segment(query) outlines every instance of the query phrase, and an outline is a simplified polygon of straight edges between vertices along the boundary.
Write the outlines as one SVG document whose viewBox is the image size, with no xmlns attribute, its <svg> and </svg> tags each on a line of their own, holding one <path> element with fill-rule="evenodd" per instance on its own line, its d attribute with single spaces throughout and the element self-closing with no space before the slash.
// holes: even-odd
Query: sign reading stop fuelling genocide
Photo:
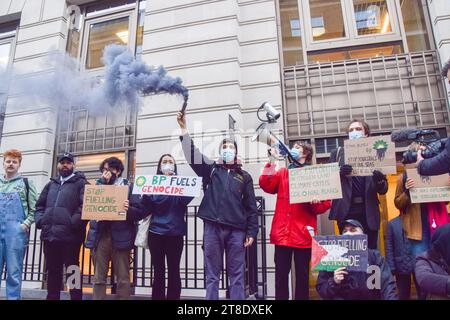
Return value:
<svg viewBox="0 0 450 320">
<path fill-rule="evenodd" d="M 450 191 L 449 174 L 445 174 L 436 176 L 423 176 L 419 175 L 416 169 L 407 169 L 407 174 L 408 178 L 412 178 L 414 181 L 414 187 L 409 190 L 411 198 L 411 203 L 424 203 L 444 201 L 450 201 Z"/>
<path fill-rule="evenodd" d="M 331 272 L 345 266 L 347 271 L 354 271 L 367 272 L 368 264 L 368 250 L 367 235 L 341 235 L 339 236 L 314 236 L 312 242 L 312 257 L 311 262 L 312 270 L 322 270 Z"/>
<path fill-rule="evenodd" d="M 329 200 L 342 198 L 342 192 L 338 163 L 330 163 L 332 164 L 316 165 L 293 169 L 289 169 L 289 180 L 290 204 L 310 202 L 313 200 Z"/>
<path fill-rule="evenodd" d="M 128 199 L 129 186 L 101 185 L 86 185 L 85 188 L 82 212 L 82 220 L 109 220 L 114 221 L 119 220 L 126 220 L 126 212 L 123 205 L 124 201 Z"/>
<path fill-rule="evenodd" d="M 141 175 L 136 177 L 133 189 L 133 194 L 148 195 L 164 195 L 173 196 L 196 197 L 200 196 L 202 184 L 202 177 L 173 176 L 157 175 Z"/>
<path fill-rule="evenodd" d="M 374 136 L 376 137 L 371 137 L 344 141 L 345 159 L 345 164 L 351 165 L 353 168 L 352 176 L 371 176 L 374 170 L 380 171 L 384 174 L 396 174 L 396 168 L 395 145 L 392 141 L 390 136 Z"/>
</svg>

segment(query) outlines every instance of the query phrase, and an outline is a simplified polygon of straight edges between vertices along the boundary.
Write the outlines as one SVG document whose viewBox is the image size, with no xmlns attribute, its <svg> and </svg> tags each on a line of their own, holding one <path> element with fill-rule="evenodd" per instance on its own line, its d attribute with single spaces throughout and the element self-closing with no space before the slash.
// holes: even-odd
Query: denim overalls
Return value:
<svg viewBox="0 0 450 320">
<path fill-rule="evenodd" d="M 8 300 L 15 300 L 21 298 L 21 288 L 23 261 L 25 250 L 28 243 L 28 234 L 22 229 L 21 225 L 25 218 L 25 212 L 18 192 L 0 193 L 0 283 L 3 272 L 3 267 L 6 263 L 6 269 L 7 273 L 6 280 L 6 295 Z"/>
</svg>

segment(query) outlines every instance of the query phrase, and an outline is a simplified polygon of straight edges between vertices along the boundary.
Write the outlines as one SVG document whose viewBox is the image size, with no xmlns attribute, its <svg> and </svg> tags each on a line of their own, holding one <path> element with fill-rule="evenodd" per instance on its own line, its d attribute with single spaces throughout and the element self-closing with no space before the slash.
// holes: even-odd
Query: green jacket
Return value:
<svg viewBox="0 0 450 320">
<path fill-rule="evenodd" d="M 26 218 L 25 218 L 24 222 L 29 228 L 34 221 L 35 206 L 37 199 L 37 192 L 35 187 L 32 181 L 28 180 L 29 184 L 28 204 L 27 204 L 26 193 L 27 193 L 25 185 L 23 181 L 23 178 L 20 174 L 14 178 L 10 180 L 5 180 L 4 176 L 0 176 L 0 193 L 9 193 L 18 192 L 23 206 Z M 27 207 L 29 202 L 30 207 Z"/>
</svg>

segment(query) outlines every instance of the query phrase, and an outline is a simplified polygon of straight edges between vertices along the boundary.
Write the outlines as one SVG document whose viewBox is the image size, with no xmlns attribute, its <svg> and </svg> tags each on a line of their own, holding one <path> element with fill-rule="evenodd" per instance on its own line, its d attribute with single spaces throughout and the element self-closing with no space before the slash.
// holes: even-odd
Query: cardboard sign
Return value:
<svg viewBox="0 0 450 320">
<path fill-rule="evenodd" d="M 423 176 L 419 175 L 416 169 L 407 169 L 407 174 L 408 178 L 412 178 L 415 184 L 414 188 L 410 188 L 411 203 L 425 203 L 429 202 L 450 201 L 450 192 L 449 175 L 445 174 L 436 176 Z"/>
<path fill-rule="evenodd" d="M 98 221 L 103 220 L 120 221 L 126 220 L 126 212 L 123 206 L 124 201 L 128 199 L 129 186 L 99 185 L 86 185 L 85 187 L 82 214 L 82 220 L 96 220 Z"/>
<path fill-rule="evenodd" d="M 199 197 L 201 192 L 202 184 L 202 177 L 173 176 L 157 175 L 142 175 L 136 177 L 133 190 L 133 194 L 138 194 L 142 195 L 146 194 L 174 196 L 195 197 Z"/>
<path fill-rule="evenodd" d="M 345 159 L 345 163 L 353 167 L 353 171 L 352 176 L 371 176 L 374 170 L 380 171 L 384 174 L 396 174 L 396 166 L 395 145 L 392 141 L 390 136 L 374 136 L 376 137 L 371 137 L 352 140 L 344 140 Z"/>
<path fill-rule="evenodd" d="M 311 262 L 312 270 L 322 270 L 331 272 L 337 269 L 344 267 L 349 271 L 367 272 L 368 264 L 368 250 L 367 235 L 348 235 L 344 236 L 314 236 L 312 242 L 312 257 Z"/>
<path fill-rule="evenodd" d="M 330 163 L 332 164 L 317 165 L 294 169 L 289 169 L 289 180 L 290 204 L 310 202 L 315 199 L 318 200 L 329 200 L 342 198 L 342 192 L 339 171 L 339 167 L 337 163 Z"/>
</svg>

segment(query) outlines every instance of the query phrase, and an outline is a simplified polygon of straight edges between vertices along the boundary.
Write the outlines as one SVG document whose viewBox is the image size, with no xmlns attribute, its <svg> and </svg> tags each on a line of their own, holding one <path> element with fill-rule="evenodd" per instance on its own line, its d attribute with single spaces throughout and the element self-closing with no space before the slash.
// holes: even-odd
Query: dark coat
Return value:
<svg viewBox="0 0 450 320">
<path fill-rule="evenodd" d="M 387 193 L 388 189 L 388 184 L 386 180 L 384 182 L 380 187 L 375 184 L 371 176 L 364 177 L 365 185 L 365 209 L 367 225 L 372 230 L 379 230 L 380 224 L 380 215 L 379 202 L 377 193 L 383 195 Z M 350 209 L 352 202 L 352 177 L 341 175 L 341 182 L 343 199 L 333 199 L 329 217 L 330 220 L 337 220 L 340 224 L 345 221 Z M 344 148 L 339 148 L 339 166 L 343 166 L 345 162 Z M 329 163 L 337 162 L 337 148 L 331 152 Z"/>
<path fill-rule="evenodd" d="M 61 185 L 60 177 L 52 178 L 50 180 L 44 188 L 40 195 L 36 205 L 35 219 L 36 227 L 41 230 L 41 241 L 56 241 L 80 244 L 84 241 L 85 236 L 86 222 L 81 220 L 81 215 L 84 192 L 84 187 L 87 182 L 85 176 L 80 172 L 75 172 L 74 176 Z"/>
<path fill-rule="evenodd" d="M 132 195 L 132 185 L 129 185 L 129 194 L 128 198 L 130 203 L 126 216 L 126 220 L 122 221 L 97 221 L 91 220 L 89 224 L 89 230 L 86 242 L 86 247 L 92 249 L 97 248 L 102 235 L 105 230 L 107 225 L 109 225 L 111 230 L 111 236 L 113 249 L 120 250 L 130 250 L 134 247 L 134 243 L 136 236 L 137 229 L 136 222 L 144 218 L 150 213 L 142 208 L 140 202 L 141 200 L 139 195 Z M 101 180 L 97 180 L 97 184 L 102 184 Z M 128 181 L 126 181 L 125 185 L 128 185 Z"/>
<path fill-rule="evenodd" d="M 415 258 L 411 253 L 411 249 L 410 242 L 405 233 L 403 229 L 402 221 L 400 215 L 392 220 L 388 223 L 388 227 L 387 236 L 385 244 L 386 248 L 386 259 L 393 274 L 397 274 L 404 275 L 412 273 L 414 270 L 415 262 Z"/>
<path fill-rule="evenodd" d="M 149 231 L 160 235 L 173 236 L 182 236 L 186 234 L 186 224 L 185 217 L 187 209 L 187 205 L 193 200 L 193 197 L 182 197 L 162 195 L 144 195 L 141 200 L 142 206 L 147 211 L 151 213 Z"/>
<path fill-rule="evenodd" d="M 441 299 L 450 299 L 450 275 L 446 268 L 442 259 L 431 258 L 428 252 L 425 252 L 416 257 L 415 274 L 417 282 L 422 291 L 426 294 L 428 299 L 432 299 L 436 298 Z"/>
<path fill-rule="evenodd" d="M 443 151 L 438 155 L 434 157 L 429 159 L 425 159 L 419 163 L 418 167 L 418 171 L 420 175 L 431 176 L 443 174 L 450 173 L 450 138 L 448 138 Z"/>
<path fill-rule="evenodd" d="M 358 272 L 350 272 L 343 281 L 339 285 L 334 282 L 334 272 L 320 271 L 317 281 L 316 288 L 322 299 L 327 300 L 397 300 L 398 298 L 396 291 L 396 284 L 389 267 L 381 255 L 378 250 L 369 249 L 368 254 L 368 259 L 369 265 L 376 265 L 380 267 L 381 271 L 381 277 L 380 281 L 381 289 L 369 289 L 367 286 L 367 280 L 371 275 L 370 273 Z"/>
<path fill-rule="evenodd" d="M 249 173 L 241 169 L 241 165 L 236 165 L 230 170 L 220 164 L 210 160 L 202 154 L 195 146 L 190 136 L 187 134 L 180 137 L 184 154 L 189 164 L 196 174 L 202 178 L 205 193 L 198 212 L 199 217 L 205 220 L 243 230 L 247 232 L 247 236 L 256 239 L 258 231 L 258 224 L 257 209 L 253 184 L 253 180 Z"/>
</svg>

